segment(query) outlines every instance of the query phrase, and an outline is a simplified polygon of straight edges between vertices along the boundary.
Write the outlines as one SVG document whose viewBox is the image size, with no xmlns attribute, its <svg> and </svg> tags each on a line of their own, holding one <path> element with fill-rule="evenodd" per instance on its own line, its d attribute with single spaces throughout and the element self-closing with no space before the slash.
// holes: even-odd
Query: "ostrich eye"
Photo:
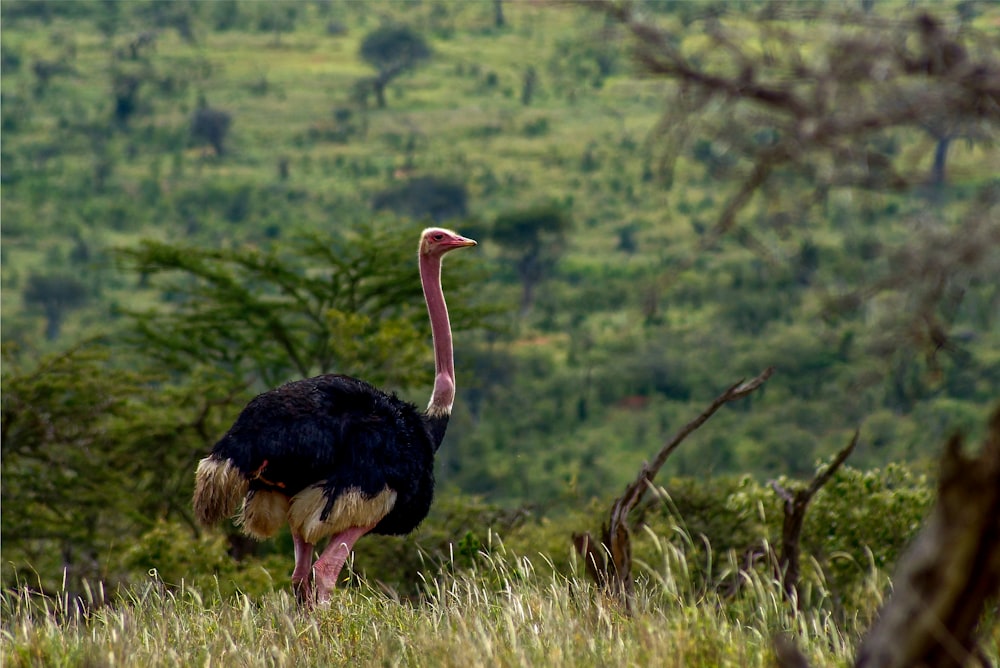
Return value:
<svg viewBox="0 0 1000 668">
<path fill-rule="evenodd" d="M 444 236 L 443 234 L 439 233 L 438 233 L 433 236 L 434 241 L 439 241 L 443 240 Z"/>
</svg>

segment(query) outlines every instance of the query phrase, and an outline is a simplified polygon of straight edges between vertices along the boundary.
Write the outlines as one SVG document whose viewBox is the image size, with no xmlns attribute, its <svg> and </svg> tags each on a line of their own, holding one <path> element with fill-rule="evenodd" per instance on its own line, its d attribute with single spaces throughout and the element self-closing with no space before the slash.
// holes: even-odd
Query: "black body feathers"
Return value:
<svg viewBox="0 0 1000 668">
<path fill-rule="evenodd" d="M 309 486 L 323 482 L 327 505 L 323 516 L 328 515 L 337 496 L 343 491 L 354 487 L 370 498 L 380 493 L 387 486 L 398 494 L 394 508 L 372 529 L 375 534 L 403 534 L 413 530 L 428 514 L 433 494 L 433 457 L 447 427 L 447 417 L 429 419 L 411 404 L 364 382 L 345 375 L 327 375 L 291 382 L 257 396 L 244 409 L 232 427 L 212 449 L 212 458 L 230 461 L 249 482 L 250 490 L 271 489 L 291 497 Z"/>
</svg>

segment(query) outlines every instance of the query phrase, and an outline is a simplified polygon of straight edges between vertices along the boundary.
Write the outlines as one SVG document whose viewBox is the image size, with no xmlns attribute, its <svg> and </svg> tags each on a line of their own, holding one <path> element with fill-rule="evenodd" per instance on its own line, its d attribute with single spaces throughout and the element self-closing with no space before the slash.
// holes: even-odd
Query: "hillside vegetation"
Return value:
<svg viewBox="0 0 1000 668">
<path fill-rule="evenodd" d="M 567 634 L 561 663 L 637 663 L 673 652 L 678 637 L 728 638 L 676 665 L 763 665 L 769 654 L 726 654 L 793 624 L 815 624 L 814 661 L 841 663 L 876 604 L 887 573 L 931 502 L 930 463 L 955 430 L 977 438 L 1000 395 L 1000 228 L 996 94 L 982 93 L 972 109 L 934 117 L 920 96 L 944 99 L 951 60 L 917 61 L 923 52 L 989 65 L 996 60 L 1000 13 L 993 3 L 642 3 L 624 20 L 616 8 L 508 1 L 454 2 L 49 2 L 13 0 L 2 4 L 2 232 L 4 584 L 81 593 L 85 582 L 137 585 L 155 568 L 170 605 L 190 611 L 196 627 L 218 625 L 198 597 L 214 587 L 231 603 L 235 588 L 267 598 L 260 608 L 244 595 L 224 611 L 250 631 L 258 614 L 275 635 L 272 663 L 300 664 L 291 636 L 312 638 L 275 590 L 287 587 L 291 538 L 256 547 L 231 531 L 205 534 L 194 528 L 189 506 L 193 468 L 253 394 L 288 380 L 327 371 L 358 375 L 423 403 L 432 383 L 431 350 L 413 254 L 419 229 L 433 221 L 479 240 L 478 248 L 444 267 L 455 335 L 459 398 L 436 468 L 439 503 L 414 537 L 359 543 L 357 569 L 392 592 L 350 591 L 344 601 L 411 630 L 325 659 L 417 662 L 451 648 L 406 645 L 449 629 L 502 665 L 551 659 L 554 638 L 492 655 L 494 626 L 523 639 L 539 606 L 561 626 L 586 596 L 560 579 L 583 573 L 570 554 L 570 532 L 596 528 L 607 505 L 668 436 L 722 389 L 773 365 L 776 374 L 758 394 L 724 409 L 669 459 L 661 497 L 643 507 L 639 557 L 662 560 L 665 544 L 691 552 L 692 587 L 714 592 L 732 575 L 725 564 L 780 536 L 780 502 L 765 483 L 808 478 L 860 429 L 860 446 L 816 502 L 804 536 L 814 619 L 742 621 L 742 613 L 710 613 L 697 593 L 686 594 L 692 618 L 661 617 L 659 605 L 674 590 L 653 565 L 648 606 L 624 637 L 601 606 L 583 612 L 580 645 Z M 510 606 L 467 620 L 453 608 L 479 581 L 425 582 L 426 559 L 472 567 L 491 557 L 491 530 L 543 568 L 540 583 L 496 585 Z M 785 89 L 831 112 L 827 144 L 754 86 Z M 139 650 L 78 638 L 66 657 L 157 655 L 192 631 L 178 626 Z M 54 641 L 41 627 L 5 632 L 24 664 L 44 663 Z M 419 621 L 399 597 L 431 595 L 433 614 Z M 903 62 L 874 85 L 873 65 Z M 11 599 L 6 606 L 27 620 L 31 603 Z M 665 646 L 655 627 L 665 624 L 677 632 Z M 634 22 L 664 31 L 652 42 Z"/>
</svg>

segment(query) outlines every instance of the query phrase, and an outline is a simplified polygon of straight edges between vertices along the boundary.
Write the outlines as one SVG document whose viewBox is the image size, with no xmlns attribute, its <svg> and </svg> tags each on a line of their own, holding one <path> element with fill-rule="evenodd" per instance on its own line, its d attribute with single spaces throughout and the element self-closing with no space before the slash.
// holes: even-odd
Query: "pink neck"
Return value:
<svg viewBox="0 0 1000 668">
<path fill-rule="evenodd" d="M 420 275 L 431 326 L 435 359 L 435 378 L 433 391 L 427 413 L 433 416 L 450 414 L 455 394 L 455 380 L 452 341 L 449 318 L 440 278 L 441 264 L 441 256 L 420 253 L 419 261 Z"/>
</svg>

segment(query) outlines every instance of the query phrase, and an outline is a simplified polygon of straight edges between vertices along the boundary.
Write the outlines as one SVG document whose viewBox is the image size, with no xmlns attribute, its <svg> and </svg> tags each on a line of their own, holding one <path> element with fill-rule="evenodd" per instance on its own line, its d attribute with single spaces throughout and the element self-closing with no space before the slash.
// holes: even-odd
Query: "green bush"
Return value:
<svg viewBox="0 0 1000 668">
<path fill-rule="evenodd" d="M 217 595 L 226 599 L 238 591 L 257 598 L 273 590 L 290 587 L 291 558 L 287 562 L 277 555 L 237 562 L 227 554 L 228 544 L 223 533 L 212 532 L 194 536 L 189 528 L 175 522 L 161 521 L 143 535 L 123 554 L 122 564 L 128 583 L 139 584 L 150 579 L 169 587 L 182 587 L 193 588 L 205 596 Z"/>
<path fill-rule="evenodd" d="M 923 523 L 934 501 L 933 489 L 925 477 L 902 465 L 890 465 L 884 469 L 862 471 L 844 466 L 815 497 L 809 508 L 803 530 L 803 550 L 815 558 L 822 568 L 831 589 L 840 593 L 847 602 L 865 595 L 866 577 L 872 566 L 889 572 Z"/>
</svg>

